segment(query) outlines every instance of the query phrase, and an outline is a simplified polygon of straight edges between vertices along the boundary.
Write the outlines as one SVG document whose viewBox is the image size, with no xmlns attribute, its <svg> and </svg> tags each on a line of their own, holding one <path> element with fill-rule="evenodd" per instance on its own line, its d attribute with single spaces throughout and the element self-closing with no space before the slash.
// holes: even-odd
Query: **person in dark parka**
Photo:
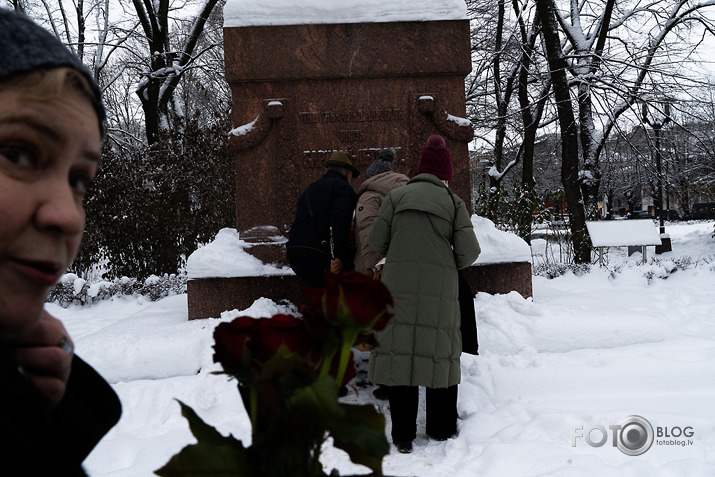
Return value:
<svg viewBox="0 0 715 477">
<path fill-rule="evenodd" d="M 47 293 L 68 268 L 77 252 L 85 224 L 83 198 L 98 168 L 105 113 L 98 84 L 81 62 L 52 35 L 25 16 L 0 8 L 0 184 L 0 424 L 0 474 L 15 477 L 86 476 L 82 463 L 102 437 L 119 421 L 121 410 L 119 399 L 106 381 L 74 352 L 74 346 L 63 324 L 44 309 Z"/>
<path fill-rule="evenodd" d="M 381 276 L 395 300 L 394 317 L 376 337 L 379 344 L 371 353 L 368 376 L 373 383 L 387 385 L 392 421 L 392 440 L 400 452 L 411 452 L 416 433 L 416 422 L 418 406 L 418 386 L 426 386 L 426 432 L 430 437 L 440 440 L 448 439 L 457 432 L 457 386 L 461 379 L 460 366 L 461 344 L 457 270 L 470 266 L 478 257 L 480 249 L 465 203 L 446 187 L 452 176 L 451 156 L 442 136 L 432 135 L 423 150 L 417 174 L 407 185 L 393 190 L 384 199 L 376 220 L 368 236 L 368 244 L 387 258 Z"/>
<path fill-rule="evenodd" d="M 286 245 L 288 259 L 292 269 L 309 287 L 325 288 L 324 271 L 329 270 L 336 274 L 352 268 L 353 247 L 350 242 L 350 230 L 357 197 L 349 181 L 349 176 L 356 177 L 361 173 L 352 163 L 347 153 L 337 150 L 325 164 L 327 171 L 321 178 L 310 185 L 299 198 L 294 221 L 290 228 L 289 239 Z"/>
</svg>

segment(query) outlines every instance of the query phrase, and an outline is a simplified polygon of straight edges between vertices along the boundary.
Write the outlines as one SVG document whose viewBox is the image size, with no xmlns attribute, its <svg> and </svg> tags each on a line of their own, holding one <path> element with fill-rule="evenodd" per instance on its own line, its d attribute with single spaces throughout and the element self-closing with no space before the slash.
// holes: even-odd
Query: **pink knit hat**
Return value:
<svg viewBox="0 0 715 477">
<path fill-rule="evenodd" d="M 450 181 L 453 176 L 453 170 L 450 152 L 446 145 L 442 136 L 438 135 L 431 135 L 428 139 L 425 147 L 422 152 L 420 164 L 417 171 L 417 174 L 427 173 L 435 175 L 440 179 Z"/>
</svg>

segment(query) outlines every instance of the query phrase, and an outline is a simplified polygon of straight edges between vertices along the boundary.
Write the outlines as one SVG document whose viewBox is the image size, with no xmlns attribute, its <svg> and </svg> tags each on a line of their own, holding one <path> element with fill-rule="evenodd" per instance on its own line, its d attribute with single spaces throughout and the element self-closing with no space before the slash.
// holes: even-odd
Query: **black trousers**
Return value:
<svg viewBox="0 0 715 477">
<path fill-rule="evenodd" d="M 454 435 L 457 430 L 457 409 L 458 385 L 454 385 L 447 388 L 426 388 L 426 432 L 428 436 L 437 439 L 446 439 Z M 416 436 L 416 424 L 418 412 L 419 396 L 419 386 L 388 386 L 388 396 L 392 421 L 392 442 L 412 442 Z"/>
<path fill-rule="evenodd" d="M 330 269 L 330 259 L 329 255 L 315 250 L 302 247 L 289 247 L 287 250 L 287 258 L 292 269 L 299 278 L 301 278 L 306 286 L 316 288 L 326 288 L 324 276 L 324 271 Z"/>
</svg>

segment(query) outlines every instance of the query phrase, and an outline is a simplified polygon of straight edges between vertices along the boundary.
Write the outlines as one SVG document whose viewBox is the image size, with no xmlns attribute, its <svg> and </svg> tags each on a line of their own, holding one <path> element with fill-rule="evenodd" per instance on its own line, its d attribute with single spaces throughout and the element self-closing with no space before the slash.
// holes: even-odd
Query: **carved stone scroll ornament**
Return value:
<svg viewBox="0 0 715 477">
<path fill-rule="evenodd" d="M 473 126 L 468 119 L 455 116 L 450 114 L 438 104 L 438 102 L 433 95 L 425 94 L 417 97 L 418 110 L 423 114 L 429 117 L 437 130 L 444 136 L 455 141 L 466 143 L 470 142 L 474 136 L 474 131 Z"/>
<path fill-rule="evenodd" d="M 229 135 L 229 146 L 235 150 L 246 150 L 258 146 L 266 137 L 270 131 L 274 122 L 284 116 L 284 107 L 285 99 L 276 99 L 272 100 L 263 100 L 263 109 L 253 121 L 233 129 Z"/>
</svg>

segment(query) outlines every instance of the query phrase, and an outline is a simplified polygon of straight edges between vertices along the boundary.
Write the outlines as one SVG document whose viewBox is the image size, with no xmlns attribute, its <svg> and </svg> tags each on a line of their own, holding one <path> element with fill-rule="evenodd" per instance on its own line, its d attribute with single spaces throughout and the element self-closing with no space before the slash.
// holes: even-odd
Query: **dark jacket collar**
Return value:
<svg viewBox="0 0 715 477">
<path fill-rule="evenodd" d="M 347 182 L 348 182 L 348 178 L 343 174 L 335 170 L 329 170 L 322 176 L 326 178 L 328 177 L 335 178 L 339 178 Z"/>
</svg>

